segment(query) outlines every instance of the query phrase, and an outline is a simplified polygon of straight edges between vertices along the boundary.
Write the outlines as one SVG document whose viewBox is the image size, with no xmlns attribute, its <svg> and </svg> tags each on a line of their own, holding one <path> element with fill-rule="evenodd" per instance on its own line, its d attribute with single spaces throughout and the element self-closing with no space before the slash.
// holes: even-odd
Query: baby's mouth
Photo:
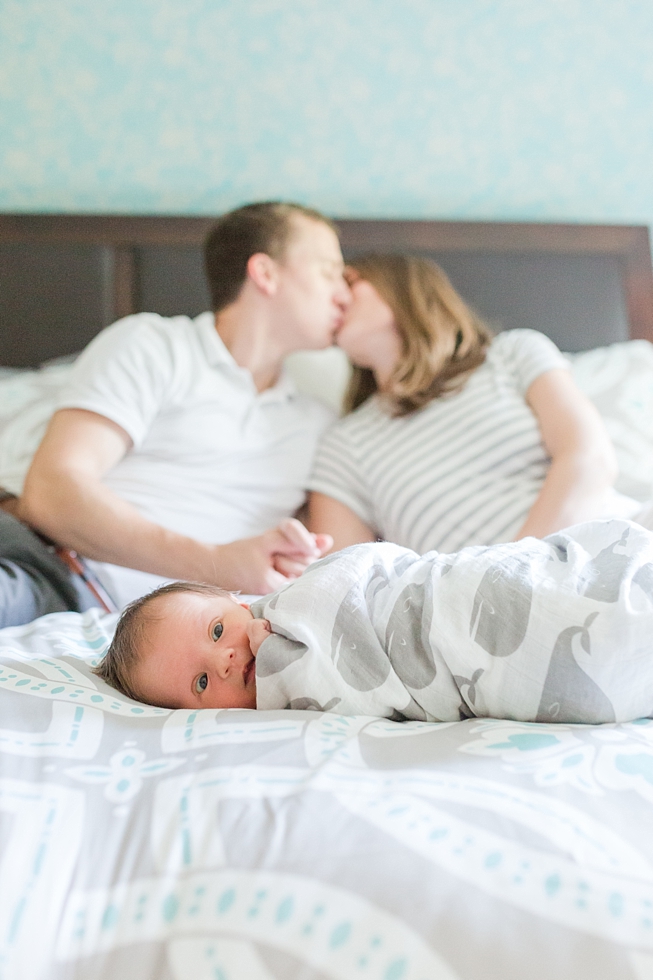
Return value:
<svg viewBox="0 0 653 980">
<path fill-rule="evenodd" d="M 249 683 L 251 677 L 255 669 L 255 664 L 256 662 L 254 657 L 253 657 L 246 666 L 243 673 L 245 686 Z"/>
</svg>

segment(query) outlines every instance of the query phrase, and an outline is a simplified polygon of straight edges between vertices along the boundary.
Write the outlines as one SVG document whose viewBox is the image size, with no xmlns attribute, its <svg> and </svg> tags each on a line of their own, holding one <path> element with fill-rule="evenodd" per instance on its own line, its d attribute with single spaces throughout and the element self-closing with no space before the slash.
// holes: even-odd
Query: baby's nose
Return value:
<svg viewBox="0 0 653 980">
<path fill-rule="evenodd" d="M 237 658 L 238 652 L 234 646 L 230 645 L 222 648 L 218 653 L 217 663 L 219 671 L 223 674 L 227 674 L 230 669 Z"/>
</svg>

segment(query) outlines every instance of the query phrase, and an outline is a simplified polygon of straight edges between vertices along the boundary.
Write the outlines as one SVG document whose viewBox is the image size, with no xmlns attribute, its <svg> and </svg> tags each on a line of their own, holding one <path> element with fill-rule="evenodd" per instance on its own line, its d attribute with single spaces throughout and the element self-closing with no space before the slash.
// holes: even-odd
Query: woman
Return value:
<svg viewBox="0 0 653 980">
<path fill-rule="evenodd" d="M 614 450 L 597 409 L 574 385 L 566 359 L 549 339 L 533 330 L 513 330 L 495 336 L 464 302 L 440 268 L 428 259 L 395 255 L 372 255 L 357 259 L 349 269 L 353 300 L 336 340 L 353 362 L 354 372 L 346 397 L 347 415 L 328 432 L 319 449 L 310 484 L 309 528 L 334 535 L 334 550 L 380 537 L 422 553 L 435 549 L 449 553 L 471 544 L 490 545 L 531 535 L 539 538 L 575 523 L 603 516 L 634 517 L 642 505 L 612 490 L 617 471 Z"/>
</svg>

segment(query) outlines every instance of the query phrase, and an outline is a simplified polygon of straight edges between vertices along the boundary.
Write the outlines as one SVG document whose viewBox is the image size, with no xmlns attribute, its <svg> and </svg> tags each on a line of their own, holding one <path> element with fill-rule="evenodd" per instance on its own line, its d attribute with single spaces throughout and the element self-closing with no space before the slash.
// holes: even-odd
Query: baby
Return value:
<svg viewBox="0 0 653 980">
<path fill-rule="evenodd" d="M 423 556 L 389 543 L 357 545 L 315 563 L 296 581 L 248 606 L 215 586 L 174 582 L 129 605 L 120 619 L 113 642 L 96 673 L 122 692 L 144 702 L 174 708 L 306 708 L 403 720 L 454 721 L 474 715 L 527 721 L 600 723 L 631 720 L 653 714 L 653 534 L 628 521 L 610 520 L 582 524 L 541 540 L 530 538 L 509 544 L 467 548 L 451 556 L 432 552 Z"/>
<path fill-rule="evenodd" d="M 255 658 L 262 641 L 271 634 L 267 621 L 254 618 L 247 604 L 239 602 L 232 594 L 217 586 L 188 582 L 172 582 L 133 602 L 126 607 L 118 622 L 109 650 L 95 672 L 115 688 L 132 698 L 151 704 L 174 708 L 256 708 Z"/>
</svg>

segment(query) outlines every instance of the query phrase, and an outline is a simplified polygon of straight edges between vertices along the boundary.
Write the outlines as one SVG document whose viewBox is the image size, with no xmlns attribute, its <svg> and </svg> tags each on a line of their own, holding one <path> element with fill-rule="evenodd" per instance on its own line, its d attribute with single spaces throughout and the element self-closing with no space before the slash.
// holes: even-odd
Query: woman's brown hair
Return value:
<svg viewBox="0 0 653 980">
<path fill-rule="evenodd" d="M 454 288 L 444 271 L 434 261 L 415 256 L 370 254 L 353 259 L 349 264 L 357 276 L 369 282 L 391 309 L 402 341 L 402 352 L 383 394 L 384 401 L 393 416 L 405 416 L 423 407 L 434 399 L 461 389 L 471 373 L 484 362 L 488 346 L 493 336 L 491 330 L 470 308 Z M 354 366 L 352 377 L 345 395 L 345 412 L 351 412 L 378 390 L 372 370 Z"/>
</svg>

